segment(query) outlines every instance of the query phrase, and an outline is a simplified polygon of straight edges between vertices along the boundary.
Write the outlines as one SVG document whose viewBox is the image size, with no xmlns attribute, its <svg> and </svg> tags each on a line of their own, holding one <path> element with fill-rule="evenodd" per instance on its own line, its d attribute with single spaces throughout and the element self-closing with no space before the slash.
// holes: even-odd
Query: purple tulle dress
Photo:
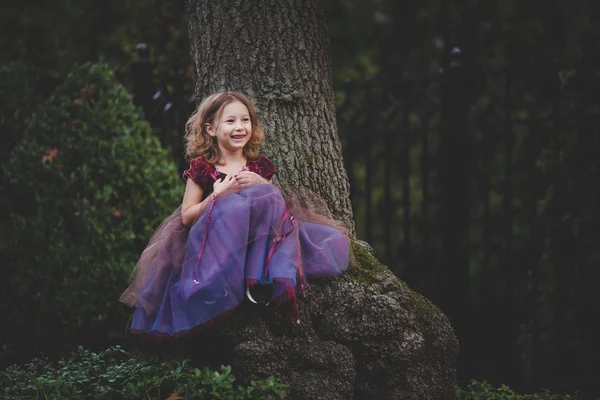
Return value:
<svg viewBox="0 0 600 400">
<path fill-rule="evenodd" d="M 179 209 L 160 225 L 136 265 L 129 288 L 121 296 L 121 301 L 135 308 L 131 329 L 135 333 L 146 333 L 162 336 L 177 336 L 210 324 L 216 319 L 232 311 L 244 300 L 246 287 L 258 284 L 272 284 L 272 302 L 279 304 L 289 301 L 295 305 L 297 291 L 302 291 L 307 279 L 340 274 L 349 265 L 350 243 L 343 226 L 335 221 L 325 212 L 303 208 L 291 193 L 298 194 L 298 189 L 284 195 L 275 185 L 261 184 L 214 200 L 189 230 L 182 223 Z M 192 179 L 202 187 L 206 196 L 212 192 L 213 183 L 223 175 L 200 157 L 193 160 L 184 175 L 184 179 Z M 275 167 L 265 156 L 248 161 L 246 168 L 269 180 L 276 171 Z"/>
</svg>

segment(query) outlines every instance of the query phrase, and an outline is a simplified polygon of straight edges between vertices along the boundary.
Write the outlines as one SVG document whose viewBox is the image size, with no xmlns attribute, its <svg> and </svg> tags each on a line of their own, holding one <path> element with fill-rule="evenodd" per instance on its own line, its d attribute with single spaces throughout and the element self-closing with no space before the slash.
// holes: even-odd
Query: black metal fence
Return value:
<svg viewBox="0 0 600 400">
<path fill-rule="evenodd" d="M 435 286 L 435 277 L 444 270 L 435 267 L 441 263 L 441 253 L 456 261 L 465 265 L 469 262 L 465 257 L 468 240 L 469 200 L 468 177 L 471 172 L 472 151 L 467 128 L 469 90 L 459 50 L 455 48 L 454 59 L 440 73 L 413 80 L 393 81 L 348 82 L 336 88 L 338 126 L 351 188 L 351 192 L 358 237 L 363 238 L 373 246 L 379 258 L 395 272 L 423 292 Z M 452 231 L 442 229 L 446 226 L 453 226 Z"/>
<path fill-rule="evenodd" d="M 488 73 L 467 71 L 457 57 L 437 74 L 410 81 L 384 82 L 349 82 L 336 88 L 338 123 L 350 185 L 358 236 L 371 243 L 380 259 L 397 273 L 425 292 L 437 286 L 435 280 L 444 276 L 442 264 L 459 263 L 465 271 L 473 273 L 511 264 L 511 255 L 531 245 L 532 218 L 536 216 L 536 204 L 540 197 L 526 181 L 536 175 L 536 163 L 543 149 L 544 133 L 557 128 L 559 112 L 551 114 L 560 102 L 567 107 L 569 93 L 560 89 L 559 70 L 505 69 Z"/>
</svg>

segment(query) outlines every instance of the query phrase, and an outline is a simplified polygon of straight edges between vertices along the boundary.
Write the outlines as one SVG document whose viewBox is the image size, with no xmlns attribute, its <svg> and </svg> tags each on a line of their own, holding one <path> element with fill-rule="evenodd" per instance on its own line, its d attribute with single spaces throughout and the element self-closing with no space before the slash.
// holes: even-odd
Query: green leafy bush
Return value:
<svg viewBox="0 0 600 400">
<path fill-rule="evenodd" d="M 52 72 L 43 70 L 22 62 L 16 62 L 7 64 L 0 64 L 0 103 L 2 107 L 0 111 L 0 165 L 4 163 L 10 151 L 22 135 L 26 121 L 31 115 L 35 107 L 41 103 L 43 99 L 49 95 L 58 80 L 58 76 Z"/>
<path fill-rule="evenodd" d="M 457 400 L 576 400 L 580 397 L 576 395 L 574 396 L 557 394 L 552 394 L 545 389 L 542 393 L 528 394 L 523 395 L 514 393 L 511 389 L 502 384 L 499 388 L 495 388 L 486 381 L 480 381 L 472 380 L 464 389 L 456 385 Z"/>
<path fill-rule="evenodd" d="M 23 137 L 11 152 L 2 170 L 7 185 L 0 194 L 0 290 L 0 339 L 5 351 L 14 355 L 11 360 L 23 360 L 39 354 L 52 355 L 77 344 L 106 345 L 108 336 L 115 338 L 124 332 L 129 310 L 118 303 L 118 297 L 126 287 L 129 274 L 154 229 L 180 202 L 182 191 L 177 172 L 167 152 L 163 150 L 124 89 L 106 65 L 94 64 L 77 67 L 56 90 L 49 100 L 37 108 L 27 123 Z"/>
<path fill-rule="evenodd" d="M 231 372 L 231 367 L 222 366 L 220 372 L 194 367 L 189 360 L 162 362 L 156 359 L 136 359 L 119 347 L 115 346 L 99 353 L 94 353 L 80 347 L 68 360 L 62 360 L 55 364 L 46 360 L 36 359 L 25 365 L 15 365 L 0 373 L 0 387 L 4 388 L 2 394 L 5 399 L 141 399 L 230 399 L 283 399 L 285 385 L 278 383 L 271 377 L 264 381 L 251 381 L 249 386 L 245 387 L 235 384 L 235 378 Z"/>
</svg>

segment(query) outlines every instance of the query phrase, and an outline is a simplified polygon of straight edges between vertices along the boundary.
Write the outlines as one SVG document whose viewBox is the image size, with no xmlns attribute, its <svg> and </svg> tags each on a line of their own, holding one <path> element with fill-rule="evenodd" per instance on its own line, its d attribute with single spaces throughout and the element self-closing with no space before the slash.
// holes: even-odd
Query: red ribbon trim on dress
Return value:
<svg viewBox="0 0 600 400">
<path fill-rule="evenodd" d="M 216 199 L 216 198 L 211 201 L 211 204 L 207 216 L 206 224 L 205 229 L 205 234 L 202 243 L 200 251 L 198 255 L 194 270 L 193 281 L 196 285 L 201 284 L 197 278 L 196 273 L 201 260 L 205 247 L 206 241 L 207 241 L 210 223 L 212 213 Z"/>
<path fill-rule="evenodd" d="M 283 227 L 286 220 L 289 214 L 289 210 L 287 208 L 282 219 L 280 225 L 278 232 L 274 238 L 267 259 L 265 266 L 264 275 L 265 278 L 268 278 L 268 273 L 271 259 L 276 249 L 284 239 L 292 233 L 294 229 L 294 222 L 295 220 L 293 216 L 290 217 L 290 229 L 286 232 L 281 234 L 277 234 L 283 231 Z"/>
<path fill-rule="evenodd" d="M 273 240 L 267 259 L 264 272 L 264 277 L 268 279 L 268 274 L 270 263 L 276 249 L 286 237 L 288 237 L 294 230 L 295 220 L 294 216 L 290 216 L 290 228 L 285 232 L 283 232 L 284 225 L 289 215 L 289 209 L 286 208 L 286 210 L 283 216 L 277 233 Z M 209 210 L 208 210 L 204 236 L 199 254 L 198 255 L 194 270 L 193 281 L 196 285 L 200 284 L 196 274 L 204 251 L 209 231 L 211 217 L 216 198 L 212 200 Z M 299 311 L 295 290 L 292 290 L 292 299 L 291 303 L 292 308 L 291 317 L 292 323 L 296 325 L 300 324 Z M 297 268 L 299 269 L 301 289 L 304 293 L 304 278 L 300 264 L 300 256 L 298 253 L 298 249 L 296 249 Z"/>
</svg>

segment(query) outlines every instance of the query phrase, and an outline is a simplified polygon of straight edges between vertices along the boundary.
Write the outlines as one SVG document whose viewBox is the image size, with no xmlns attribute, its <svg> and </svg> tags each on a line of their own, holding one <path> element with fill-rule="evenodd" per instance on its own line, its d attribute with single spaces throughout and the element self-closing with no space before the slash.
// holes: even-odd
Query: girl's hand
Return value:
<svg viewBox="0 0 600 400">
<path fill-rule="evenodd" d="M 234 176 L 229 175 L 225 177 L 215 181 L 213 187 L 213 194 L 223 195 L 235 192 L 239 192 L 240 188 Z"/>
<path fill-rule="evenodd" d="M 259 175 L 253 172 L 249 171 L 242 171 L 235 175 L 235 178 L 240 189 L 243 190 L 257 184 L 269 184 L 270 182 Z"/>
</svg>

